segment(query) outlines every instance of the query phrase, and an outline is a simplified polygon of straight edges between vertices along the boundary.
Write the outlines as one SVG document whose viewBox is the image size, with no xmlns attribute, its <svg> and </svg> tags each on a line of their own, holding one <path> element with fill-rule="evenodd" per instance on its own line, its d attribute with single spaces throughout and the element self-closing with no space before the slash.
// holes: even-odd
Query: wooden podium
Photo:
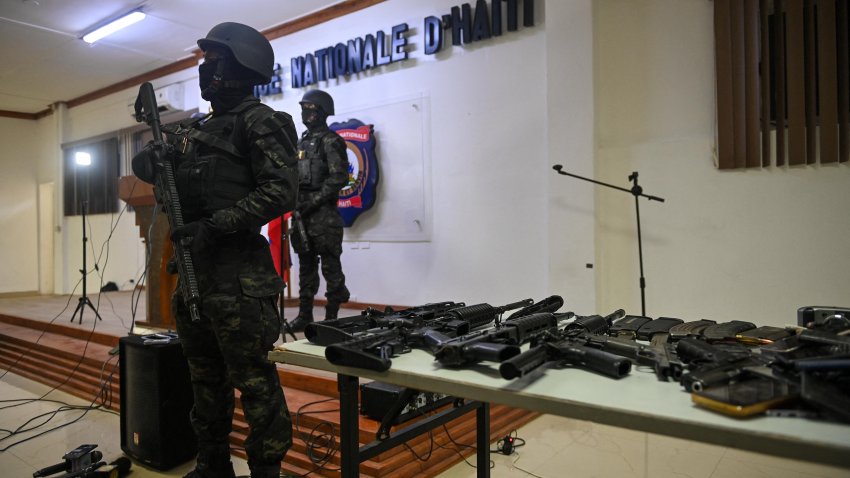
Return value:
<svg viewBox="0 0 850 478">
<path fill-rule="evenodd" d="M 173 247 L 169 239 L 170 231 L 166 215 L 156 203 L 152 185 L 144 182 L 135 176 L 124 176 L 118 179 L 118 197 L 135 209 L 137 225 L 140 229 L 140 235 L 148 246 L 146 257 L 146 320 L 137 322 L 141 325 L 175 330 L 175 321 L 170 309 L 170 298 L 177 285 L 177 276 L 166 272 L 166 266 L 173 254 Z"/>
</svg>

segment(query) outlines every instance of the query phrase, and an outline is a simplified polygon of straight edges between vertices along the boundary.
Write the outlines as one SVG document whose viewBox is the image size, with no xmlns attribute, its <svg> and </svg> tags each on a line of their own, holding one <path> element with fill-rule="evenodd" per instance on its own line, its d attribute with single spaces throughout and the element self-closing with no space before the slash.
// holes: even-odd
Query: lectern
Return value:
<svg viewBox="0 0 850 478">
<path fill-rule="evenodd" d="M 146 264 L 146 315 L 144 323 L 138 321 L 141 325 L 169 329 L 175 329 L 175 321 L 170 308 L 170 298 L 176 287 L 177 277 L 166 272 L 166 266 L 173 253 L 167 217 L 156 203 L 152 185 L 144 182 L 135 176 L 124 176 L 119 179 L 118 192 L 120 198 L 135 209 L 136 223 L 140 230 L 140 235 L 147 245 Z"/>
</svg>

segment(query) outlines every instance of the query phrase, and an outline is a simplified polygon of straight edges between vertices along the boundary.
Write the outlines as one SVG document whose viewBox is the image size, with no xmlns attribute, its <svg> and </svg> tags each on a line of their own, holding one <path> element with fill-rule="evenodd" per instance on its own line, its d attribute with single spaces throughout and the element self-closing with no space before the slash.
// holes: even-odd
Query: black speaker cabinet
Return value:
<svg viewBox="0 0 850 478">
<path fill-rule="evenodd" d="M 187 362 L 176 334 L 155 334 L 122 337 L 119 341 L 120 365 L 120 416 L 121 448 L 127 455 L 144 464 L 160 470 L 167 470 L 194 458 L 197 451 L 197 442 L 189 419 L 193 398 Z"/>
</svg>

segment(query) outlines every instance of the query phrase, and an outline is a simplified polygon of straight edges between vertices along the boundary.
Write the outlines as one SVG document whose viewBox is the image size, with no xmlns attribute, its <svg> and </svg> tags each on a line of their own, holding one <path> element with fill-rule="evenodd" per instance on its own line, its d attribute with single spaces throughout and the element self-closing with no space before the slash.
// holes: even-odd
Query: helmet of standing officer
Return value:
<svg viewBox="0 0 850 478">
<path fill-rule="evenodd" d="M 330 94 L 324 91 L 317 89 L 313 89 L 304 94 L 300 102 L 302 108 L 305 104 L 305 103 L 314 105 L 321 109 L 325 116 L 331 116 L 335 114 L 334 109 L 334 101 Z"/>
<path fill-rule="evenodd" d="M 263 34 L 248 25 L 232 22 L 224 22 L 213 27 L 205 38 L 200 39 L 196 42 L 205 55 L 209 49 L 216 47 L 222 48 L 229 53 L 229 57 L 245 70 L 235 76 L 245 76 L 245 78 L 222 78 L 226 80 L 244 80 L 259 84 L 264 84 L 270 82 L 274 69 L 274 53 L 269 41 Z"/>
</svg>

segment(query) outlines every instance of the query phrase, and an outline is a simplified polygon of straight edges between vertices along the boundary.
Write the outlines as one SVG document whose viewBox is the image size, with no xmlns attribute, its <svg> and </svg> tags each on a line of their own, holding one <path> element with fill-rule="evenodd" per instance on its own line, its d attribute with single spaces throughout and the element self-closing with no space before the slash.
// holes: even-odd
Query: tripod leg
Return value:
<svg viewBox="0 0 850 478">
<path fill-rule="evenodd" d="M 102 320 L 102 319 L 97 310 L 92 303 L 88 297 L 85 298 L 85 303 L 90 307 L 95 314 L 98 320 Z"/>
<path fill-rule="evenodd" d="M 70 321 L 73 323 L 76 316 L 79 311 L 79 323 L 81 324 L 82 322 L 83 312 L 85 304 L 85 298 L 81 297 L 78 302 L 78 304 L 74 312 Z"/>
</svg>

